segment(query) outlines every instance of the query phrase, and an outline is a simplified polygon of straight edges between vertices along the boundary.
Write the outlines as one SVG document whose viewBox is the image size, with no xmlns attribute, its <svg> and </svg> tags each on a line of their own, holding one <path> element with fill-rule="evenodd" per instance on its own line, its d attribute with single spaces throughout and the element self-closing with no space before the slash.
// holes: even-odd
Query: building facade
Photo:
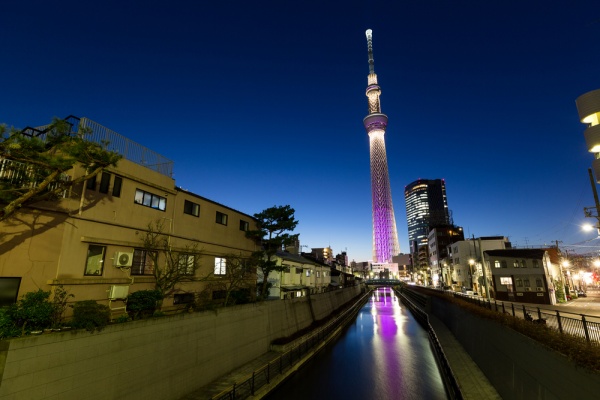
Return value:
<svg viewBox="0 0 600 400">
<path fill-rule="evenodd" d="M 408 239 L 411 244 L 415 242 L 417 246 L 421 246 L 427 243 L 430 228 L 436 226 L 450 225 L 451 222 L 447 202 L 445 182 L 443 179 L 419 179 L 406 186 L 404 192 L 406 207 L 408 234 Z"/>
<path fill-rule="evenodd" d="M 172 162 L 144 147 L 83 117 L 79 123 L 92 129 L 91 137 L 114 143 L 115 150 L 124 154 L 116 168 L 109 167 L 96 178 L 73 186 L 59 201 L 38 203 L 22 209 L 12 217 L 0 223 L 0 292 L 4 293 L 3 304 L 13 302 L 25 293 L 40 289 L 49 290 L 59 285 L 74 295 L 73 301 L 94 300 L 116 309 L 124 307 L 122 301 L 130 292 L 156 287 L 155 271 L 170 263 L 190 271 L 196 266 L 196 270 L 168 293 L 162 305 L 167 309 L 180 307 L 184 304 L 194 302 L 201 293 L 209 299 L 227 289 L 228 257 L 248 256 L 257 249 L 255 243 L 245 236 L 245 231 L 256 228 L 254 217 L 177 187 L 172 176 Z M 144 240 L 151 229 L 160 233 L 160 238 L 168 244 L 169 252 L 145 247 Z M 245 285 L 251 294 L 255 293 L 255 272 Z M 77 167 L 68 171 L 71 180 L 85 173 Z M 144 163 L 135 158 L 134 154 L 146 154 Z M 157 266 L 152 256 L 159 252 Z"/>
<path fill-rule="evenodd" d="M 501 300 L 545 304 L 557 304 L 555 284 L 562 279 L 560 270 L 551 263 L 550 257 L 547 251 L 543 249 L 501 249 L 484 251 L 485 257 L 492 273 L 493 290 L 495 294 L 494 299 Z"/>
<path fill-rule="evenodd" d="M 428 242 L 429 266 L 431 270 L 432 280 L 432 285 L 436 287 L 447 288 L 451 287 L 452 283 L 452 277 L 450 271 L 450 265 L 447 261 L 449 253 L 449 245 L 459 241 L 464 240 L 464 233 L 462 227 L 451 225 L 440 225 L 431 228 L 428 237 Z"/>
</svg>

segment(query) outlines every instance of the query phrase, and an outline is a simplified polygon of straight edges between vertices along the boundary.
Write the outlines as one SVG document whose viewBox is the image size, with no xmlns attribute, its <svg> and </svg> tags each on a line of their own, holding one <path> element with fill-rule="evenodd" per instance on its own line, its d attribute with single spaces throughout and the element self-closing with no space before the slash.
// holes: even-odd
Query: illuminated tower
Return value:
<svg viewBox="0 0 600 400">
<path fill-rule="evenodd" d="M 383 264 L 392 263 L 392 257 L 398 255 L 400 250 L 392 201 L 384 136 L 388 119 L 386 115 L 381 113 L 380 100 L 381 90 L 377 83 L 377 76 L 374 71 L 374 64 L 372 46 L 372 30 L 366 30 L 368 47 L 369 65 L 368 86 L 366 90 L 366 96 L 368 97 L 369 113 L 363 120 L 364 125 L 370 139 L 370 164 L 371 176 L 373 231 L 373 262 Z"/>
</svg>

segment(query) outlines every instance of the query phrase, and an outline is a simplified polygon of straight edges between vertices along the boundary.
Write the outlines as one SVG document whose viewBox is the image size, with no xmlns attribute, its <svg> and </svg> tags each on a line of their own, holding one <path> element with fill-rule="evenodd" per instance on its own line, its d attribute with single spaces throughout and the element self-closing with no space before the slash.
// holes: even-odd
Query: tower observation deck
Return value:
<svg viewBox="0 0 600 400">
<path fill-rule="evenodd" d="M 366 95 L 368 99 L 369 114 L 362 120 L 370 141 L 370 164 L 372 200 L 373 238 L 373 262 L 381 264 L 391 264 L 393 256 L 398 255 L 400 250 L 391 193 L 384 135 L 387 127 L 388 117 L 381 112 L 380 97 L 381 91 L 377 81 L 377 76 L 374 71 L 374 63 L 372 45 L 372 30 L 368 29 L 366 33 L 368 46 L 369 66 L 368 85 L 366 91 Z"/>
</svg>

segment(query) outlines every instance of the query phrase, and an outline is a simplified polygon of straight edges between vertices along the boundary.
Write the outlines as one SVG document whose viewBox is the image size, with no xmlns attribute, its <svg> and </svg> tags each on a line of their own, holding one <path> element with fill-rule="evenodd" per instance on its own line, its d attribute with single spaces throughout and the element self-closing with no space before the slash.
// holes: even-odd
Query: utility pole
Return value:
<svg viewBox="0 0 600 400">
<path fill-rule="evenodd" d="M 479 237 L 478 240 L 479 248 L 480 252 L 481 260 L 483 275 L 484 284 L 486 293 L 486 297 L 489 301 L 490 299 L 489 286 L 487 278 L 486 267 L 485 263 L 483 250 L 481 244 L 481 237 Z"/>
</svg>

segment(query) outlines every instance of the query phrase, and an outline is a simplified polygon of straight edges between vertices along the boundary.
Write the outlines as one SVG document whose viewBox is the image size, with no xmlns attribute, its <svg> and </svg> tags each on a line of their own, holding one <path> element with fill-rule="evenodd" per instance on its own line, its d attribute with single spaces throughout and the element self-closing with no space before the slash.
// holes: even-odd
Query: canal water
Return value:
<svg viewBox="0 0 600 400">
<path fill-rule="evenodd" d="M 355 322 L 344 331 L 336 341 L 323 349 L 295 374 L 269 395 L 266 399 L 342 399 L 346 400 L 361 399 L 447 399 L 441 376 L 429 343 L 428 334 L 413 317 L 390 288 L 380 288 L 375 290 L 369 301 L 360 311 Z"/>
</svg>

